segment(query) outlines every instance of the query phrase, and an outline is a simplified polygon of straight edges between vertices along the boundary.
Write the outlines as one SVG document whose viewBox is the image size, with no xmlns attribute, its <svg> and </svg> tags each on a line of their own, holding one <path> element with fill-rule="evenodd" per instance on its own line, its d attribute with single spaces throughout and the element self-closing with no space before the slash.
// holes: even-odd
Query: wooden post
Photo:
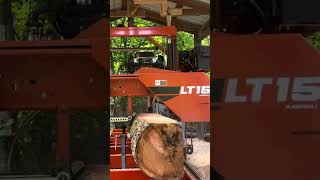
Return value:
<svg viewBox="0 0 320 180">
<path fill-rule="evenodd" d="M 177 40 L 175 36 L 173 39 L 172 37 L 172 47 L 173 51 L 172 49 L 173 56 L 174 66 L 174 70 L 179 71 L 180 71 L 181 67 L 180 66 L 179 56 L 177 50 Z"/>
<path fill-rule="evenodd" d="M 191 62 L 196 70 L 197 69 L 198 69 L 199 66 L 198 66 L 200 58 L 201 41 L 200 35 L 197 32 L 195 35 L 194 33 L 194 50 L 196 55 L 196 59 L 195 62 Z"/>
<path fill-rule="evenodd" d="M 197 129 L 197 137 L 200 139 L 204 139 L 205 135 L 205 127 L 204 123 L 200 122 L 201 123 L 196 123 Z"/>
<path fill-rule="evenodd" d="M 128 96 L 128 107 L 127 112 L 128 110 L 128 115 L 131 115 L 133 113 L 132 104 L 132 97 L 130 96 Z"/>
</svg>

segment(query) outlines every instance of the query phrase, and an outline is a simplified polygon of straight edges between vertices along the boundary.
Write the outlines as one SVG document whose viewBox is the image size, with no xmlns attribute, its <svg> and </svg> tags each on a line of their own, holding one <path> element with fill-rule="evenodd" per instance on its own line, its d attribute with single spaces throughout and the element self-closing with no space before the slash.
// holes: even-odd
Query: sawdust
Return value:
<svg viewBox="0 0 320 180">
<path fill-rule="evenodd" d="M 187 155 L 187 160 L 190 165 L 203 177 L 203 179 L 209 180 L 210 178 L 210 143 L 203 140 L 201 140 L 197 138 L 193 138 L 193 142 L 194 150 L 193 154 Z M 190 143 L 190 139 L 188 137 L 188 143 Z"/>
</svg>

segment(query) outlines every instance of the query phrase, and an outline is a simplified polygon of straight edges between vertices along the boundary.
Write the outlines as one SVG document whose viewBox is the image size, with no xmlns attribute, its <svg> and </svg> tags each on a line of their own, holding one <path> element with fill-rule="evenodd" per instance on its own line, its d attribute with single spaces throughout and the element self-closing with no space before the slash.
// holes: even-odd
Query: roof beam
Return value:
<svg viewBox="0 0 320 180">
<path fill-rule="evenodd" d="M 134 17 L 137 11 L 140 7 L 140 6 L 139 4 L 135 4 L 133 0 L 128 0 L 127 3 L 127 13 L 128 17 Z"/>
<path fill-rule="evenodd" d="M 134 3 L 137 4 L 160 4 L 168 1 L 166 0 L 134 0 Z"/>
<path fill-rule="evenodd" d="M 127 6 L 128 2 L 127 4 L 128 0 L 122 0 L 122 8 L 120 9 L 125 10 L 127 9 Z"/>
<path fill-rule="evenodd" d="M 180 20 L 176 18 L 173 18 L 172 21 L 172 25 L 175 25 L 179 31 L 180 30 L 185 31 L 191 33 L 195 33 L 200 31 L 201 27 L 200 25 L 187 22 Z M 146 13 L 146 15 L 144 19 L 148 20 L 161 24 L 166 25 L 166 18 L 164 17 L 162 17 L 157 13 L 144 9 Z"/>
<path fill-rule="evenodd" d="M 202 27 L 200 31 L 200 38 L 202 39 L 206 37 L 210 34 L 210 18 Z"/>
<path fill-rule="evenodd" d="M 114 10 L 110 12 L 110 17 L 113 18 L 131 17 L 133 17 L 133 16 L 128 16 L 127 12 L 128 14 L 127 10 Z M 134 15 L 134 18 L 135 17 L 144 18 L 146 15 L 144 10 L 139 10 L 139 11 L 137 10 Z"/>
<path fill-rule="evenodd" d="M 202 13 L 210 14 L 210 4 L 197 0 L 182 0 L 184 1 L 178 0 L 169 0 L 169 1 L 179 4 L 183 4 L 185 6 L 192 8 L 194 10 L 198 10 L 204 12 Z"/>
</svg>

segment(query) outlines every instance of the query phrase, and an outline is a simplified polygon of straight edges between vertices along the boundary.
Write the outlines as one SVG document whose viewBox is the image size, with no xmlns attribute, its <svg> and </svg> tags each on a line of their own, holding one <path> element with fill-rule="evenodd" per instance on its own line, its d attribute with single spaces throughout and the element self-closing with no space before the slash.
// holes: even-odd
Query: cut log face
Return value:
<svg viewBox="0 0 320 180">
<path fill-rule="evenodd" d="M 131 146 L 132 152 L 136 162 L 143 172 L 152 178 L 157 179 L 181 179 L 184 174 L 183 166 L 184 168 L 183 141 L 182 128 L 180 124 L 176 121 L 172 119 L 162 116 L 158 114 L 139 114 L 135 119 L 132 125 L 130 130 Z"/>
</svg>

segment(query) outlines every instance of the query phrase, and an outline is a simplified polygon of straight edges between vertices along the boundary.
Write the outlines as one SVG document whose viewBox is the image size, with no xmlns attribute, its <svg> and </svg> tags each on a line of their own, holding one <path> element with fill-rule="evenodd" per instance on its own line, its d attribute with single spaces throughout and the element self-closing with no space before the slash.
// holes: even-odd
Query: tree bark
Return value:
<svg viewBox="0 0 320 180">
<path fill-rule="evenodd" d="M 183 140 L 182 129 L 181 125 L 176 121 L 172 119 L 162 116 L 158 114 L 153 114 L 141 114 L 136 117 L 135 118 L 130 130 L 129 136 L 131 139 L 131 146 L 132 152 L 136 162 L 143 172 L 152 178 L 157 179 L 178 179 L 182 178 L 184 173 L 183 169 L 184 165 L 183 144 Z"/>
<path fill-rule="evenodd" d="M 9 0 L 0 0 L 0 40 L 14 40 L 13 22 L 13 20 L 11 8 L 11 1 Z"/>
<path fill-rule="evenodd" d="M 11 1 L 9 0 L 0 0 L 0 41 L 5 40 L 14 40 L 13 21 L 11 7 Z M 4 172 L 7 170 L 7 166 L 8 150 L 6 144 L 3 140 L 4 139 L 0 139 L 0 155 L 1 153 L 0 160 L 0 172 Z M 4 111 L 0 111 L 0 119 L 9 119 L 9 113 Z"/>
</svg>

